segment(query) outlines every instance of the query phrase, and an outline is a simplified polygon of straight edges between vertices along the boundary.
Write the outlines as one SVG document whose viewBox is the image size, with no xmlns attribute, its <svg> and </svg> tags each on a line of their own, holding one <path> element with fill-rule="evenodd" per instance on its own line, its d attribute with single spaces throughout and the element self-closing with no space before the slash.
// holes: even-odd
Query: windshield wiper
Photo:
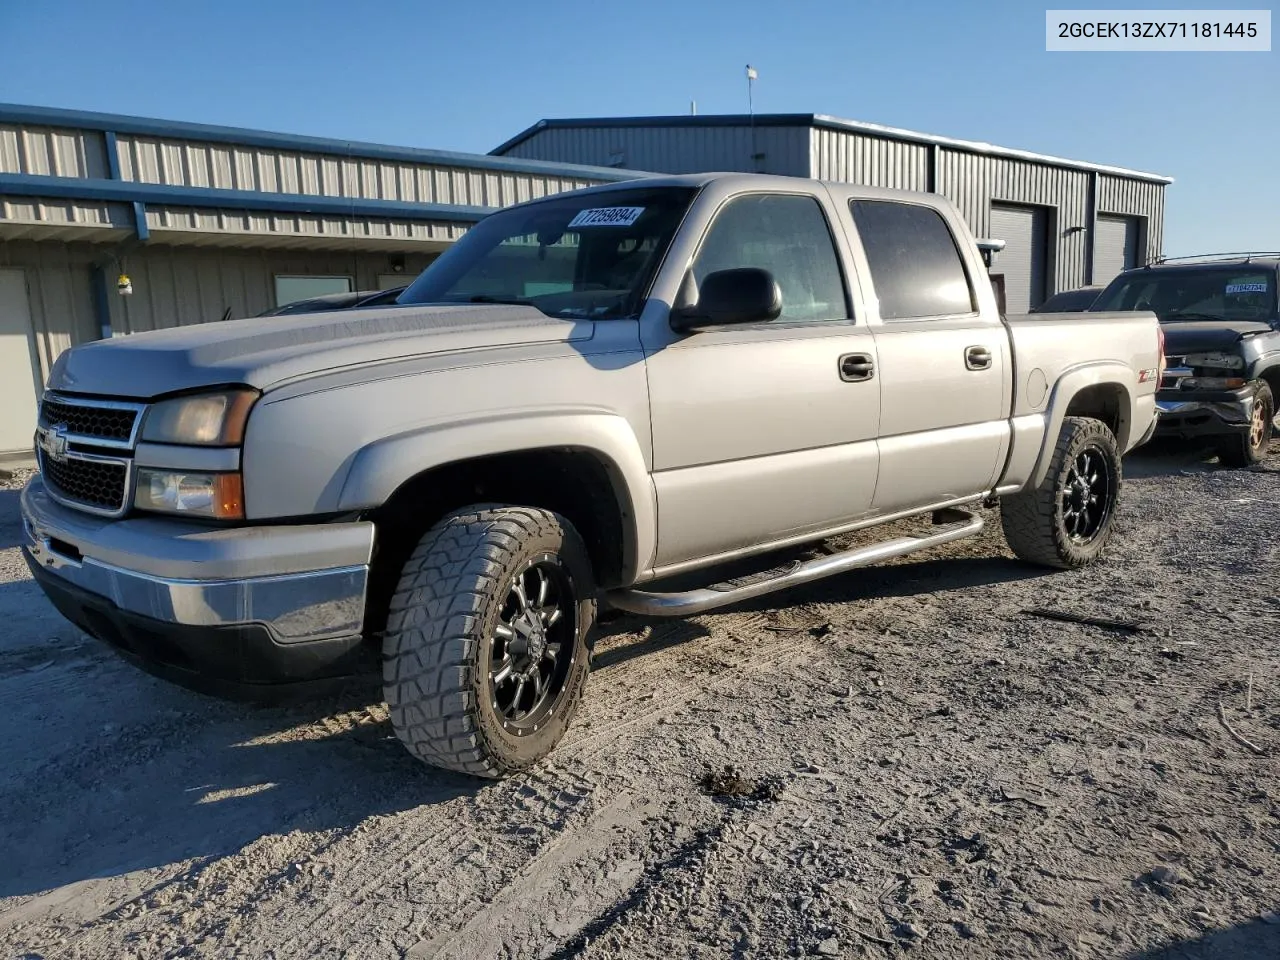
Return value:
<svg viewBox="0 0 1280 960">
<path fill-rule="evenodd" d="M 1219 322 L 1227 322 L 1227 318 L 1215 315 L 1195 312 L 1175 312 L 1160 318 L 1167 321 L 1190 320 L 1212 321 Z"/>
</svg>

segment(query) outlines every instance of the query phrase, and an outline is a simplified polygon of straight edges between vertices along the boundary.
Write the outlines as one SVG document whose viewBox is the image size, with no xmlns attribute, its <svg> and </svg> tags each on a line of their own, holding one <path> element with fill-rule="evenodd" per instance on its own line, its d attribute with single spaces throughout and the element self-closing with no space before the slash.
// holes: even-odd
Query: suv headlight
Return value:
<svg viewBox="0 0 1280 960">
<path fill-rule="evenodd" d="M 188 445 L 235 446 L 243 441 L 245 427 L 251 407 L 260 394 L 257 390 L 234 389 L 174 398 L 158 402 L 148 410 L 141 434 L 141 440 L 147 442 Z"/>
</svg>

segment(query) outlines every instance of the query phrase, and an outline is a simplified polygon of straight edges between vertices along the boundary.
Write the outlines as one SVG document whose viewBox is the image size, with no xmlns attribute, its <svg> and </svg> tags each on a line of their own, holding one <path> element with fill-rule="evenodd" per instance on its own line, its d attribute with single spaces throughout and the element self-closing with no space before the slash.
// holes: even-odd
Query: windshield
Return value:
<svg viewBox="0 0 1280 960">
<path fill-rule="evenodd" d="M 1152 310 L 1163 321 L 1216 319 L 1270 321 L 1276 314 L 1275 270 L 1233 267 L 1221 269 L 1170 270 L 1156 269 L 1117 278 L 1091 309 L 1100 311 Z"/>
<path fill-rule="evenodd" d="M 523 207 L 500 211 L 483 219 L 423 272 L 398 298 L 398 303 L 518 303 L 530 305 L 551 316 L 598 319 L 637 317 L 650 281 L 696 191 L 692 188 L 650 187 L 557 197 Z"/>
</svg>

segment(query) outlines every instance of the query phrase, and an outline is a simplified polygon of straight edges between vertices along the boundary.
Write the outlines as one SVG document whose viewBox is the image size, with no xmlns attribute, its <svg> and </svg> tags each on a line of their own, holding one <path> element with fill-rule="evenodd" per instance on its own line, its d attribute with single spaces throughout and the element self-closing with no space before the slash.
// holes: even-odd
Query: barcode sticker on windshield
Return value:
<svg viewBox="0 0 1280 960">
<path fill-rule="evenodd" d="M 1250 282 L 1248 283 L 1235 283 L 1227 284 L 1225 290 L 1226 294 L 1259 293 L 1265 293 L 1267 289 L 1265 282 Z"/>
<path fill-rule="evenodd" d="M 568 223 L 567 228 L 602 226 L 628 226 L 633 224 L 644 211 L 645 207 L 608 207 L 604 208 L 591 208 L 582 210 Z"/>
</svg>

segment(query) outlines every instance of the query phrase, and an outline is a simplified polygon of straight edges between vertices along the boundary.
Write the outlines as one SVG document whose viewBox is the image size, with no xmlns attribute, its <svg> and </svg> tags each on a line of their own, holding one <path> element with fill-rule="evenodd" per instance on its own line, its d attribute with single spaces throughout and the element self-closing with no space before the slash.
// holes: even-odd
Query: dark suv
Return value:
<svg viewBox="0 0 1280 960">
<path fill-rule="evenodd" d="M 1162 260 L 1147 266 L 1127 270 L 1113 280 L 1090 307 L 1090 311 L 1152 310 L 1158 315 L 1165 335 L 1166 367 L 1157 397 L 1159 416 L 1156 436 L 1212 439 L 1223 464 L 1246 467 L 1265 458 L 1275 428 L 1276 396 L 1280 394 L 1280 318 L 1276 295 L 1280 282 L 1280 253 L 1260 254 L 1231 254 Z"/>
</svg>

